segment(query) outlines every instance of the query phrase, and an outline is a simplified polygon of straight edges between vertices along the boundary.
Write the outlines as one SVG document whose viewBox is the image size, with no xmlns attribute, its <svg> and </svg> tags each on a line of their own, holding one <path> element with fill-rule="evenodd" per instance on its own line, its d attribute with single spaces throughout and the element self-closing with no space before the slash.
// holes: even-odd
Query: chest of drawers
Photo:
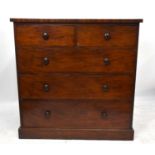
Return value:
<svg viewBox="0 0 155 155">
<path fill-rule="evenodd" d="M 11 19 L 14 23 L 15 45 L 16 53 L 18 88 L 21 126 L 19 129 L 19 138 L 39 138 L 74 139 L 100 139 L 123 140 L 129 140 L 133 139 L 132 119 L 133 115 L 134 92 L 135 88 L 136 68 L 138 40 L 139 24 L 142 20 L 141 19 L 119 20 L 115 20 L 109 19 L 105 20 L 73 19 L 68 20 L 64 19 Z"/>
</svg>

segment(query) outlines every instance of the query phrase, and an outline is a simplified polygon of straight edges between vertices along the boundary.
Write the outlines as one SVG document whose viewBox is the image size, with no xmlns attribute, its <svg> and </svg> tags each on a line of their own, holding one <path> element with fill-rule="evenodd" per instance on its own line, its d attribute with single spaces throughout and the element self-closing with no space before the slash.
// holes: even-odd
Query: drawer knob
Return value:
<svg viewBox="0 0 155 155">
<path fill-rule="evenodd" d="M 45 117 L 47 118 L 51 116 L 51 111 L 47 110 L 44 112 Z"/>
<path fill-rule="evenodd" d="M 44 65 L 48 65 L 49 64 L 49 60 L 48 57 L 44 57 L 43 60 Z"/>
<path fill-rule="evenodd" d="M 103 118 L 107 118 L 108 116 L 107 112 L 106 111 L 102 111 L 101 114 L 102 119 Z"/>
<path fill-rule="evenodd" d="M 102 89 L 105 93 L 106 92 L 109 90 L 109 86 L 106 84 L 105 83 L 102 87 Z"/>
<path fill-rule="evenodd" d="M 47 32 L 43 32 L 42 36 L 44 40 L 48 40 L 49 38 L 49 36 Z"/>
<path fill-rule="evenodd" d="M 105 57 L 107 58 L 104 58 L 104 63 L 105 65 L 109 65 L 110 63 L 110 62 L 109 58 Z"/>
<path fill-rule="evenodd" d="M 49 85 L 47 83 L 43 85 L 43 90 L 46 92 L 50 91 L 49 90 Z"/>
<path fill-rule="evenodd" d="M 111 38 L 111 36 L 109 32 L 105 32 L 104 35 L 105 40 L 110 40 Z"/>
</svg>

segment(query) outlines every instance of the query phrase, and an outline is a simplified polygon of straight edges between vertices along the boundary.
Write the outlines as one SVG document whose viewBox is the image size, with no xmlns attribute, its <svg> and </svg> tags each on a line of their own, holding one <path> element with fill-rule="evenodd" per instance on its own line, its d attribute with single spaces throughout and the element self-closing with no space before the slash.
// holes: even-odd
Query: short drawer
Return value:
<svg viewBox="0 0 155 155">
<path fill-rule="evenodd" d="M 110 48 L 111 47 L 127 48 L 128 47 L 132 48 L 136 48 L 137 44 L 138 32 L 138 25 L 120 25 L 106 24 L 104 25 L 81 25 L 77 27 L 77 45 L 80 46 L 102 46 Z"/>
<path fill-rule="evenodd" d="M 61 46 L 73 46 L 74 44 L 74 27 L 72 26 L 46 24 L 17 24 L 15 27 L 16 42 L 16 46 L 18 47 L 22 46 L 30 46 L 35 47 L 33 46 L 42 47 Z"/>
<path fill-rule="evenodd" d="M 120 102 L 115 102 L 93 101 L 38 101 L 32 100 L 34 101 L 24 101 L 22 102 L 20 108 L 21 106 L 22 115 L 21 113 L 22 121 L 22 126 L 25 127 L 56 128 L 66 129 L 64 128 L 81 129 L 95 129 L 107 128 L 116 129 L 121 129 L 129 128 L 131 127 L 132 109 L 132 104 L 127 102 L 126 103 Z"/>
<path fill-rule="evenodd" d="M 85 74 L 81 75 L 77 74 L 69 74 L 64 74 L 42 75 L 35 74 L 33 75 L 20 75 L 19 78 L 19 86 L 20 94 L 22 99 L 129 99 L 133 96 L 134 84 L 134 76 L 117 75 L 117 76 L 95 75 L 91 75 Z"/>
<path fill-rule="evenodd" d="M 136 57 L 137 53 L 135 50 L 127 49 L 119 49 L 115 48 L 110 50 L 109 49 L 101 48 L 87 48 L 69 48 L 65 47 L 67 48 L 46 48 L 44 49 L 40 48 L 36 48 L 35 50 L 32 48 L 18 48 L 17 51 L 17 61 L 20 74 L 21 73 L 40 73 L 67 72 L 78 72 L 85 73 L 83 72 L 106 73 L 135 73 L 136 61 Z"/>
</svg>

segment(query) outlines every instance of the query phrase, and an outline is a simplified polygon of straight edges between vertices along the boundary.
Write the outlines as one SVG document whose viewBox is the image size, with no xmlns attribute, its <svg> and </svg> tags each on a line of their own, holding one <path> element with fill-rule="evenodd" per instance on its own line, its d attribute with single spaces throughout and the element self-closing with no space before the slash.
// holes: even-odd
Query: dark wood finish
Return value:
<svg viewBox="0 0 155 155">
<path fill-rule="evenodd" d="M 102 129 L 100 128 L 107 129 L 126 129 L 131 128 L 131 103 L 129 102 L 120 102 L 98 101 L 93 101 L 89 100 L 83 101 L 69 101 L 65 102 L 59 101 L 60 102 L 55 101 L 51 102 L 52 101 L 23 101 L 21 105 L 23 127 L 27 127 L 50 128 L 54 128 L 67 129 L 65 128 L 74 129 Z"/>
<path fill-rule="evenodd" d="M 22 73 L 38 73 L 43 72 L 41 73 L 62 72 L 83 72 L 83 73 L 87 72 L 92 73 L 90 72 L 103 73 L 133 73 L 134 75 L 134 71 L 136 64 L 136 50 L 134 49 L 121 49 L 113 48 L 115 49 L 97 48 L 69 48 L 65 47 L 67 48 L 49 48 L 45 49 L 43 48 L 39 48 L 34 50 L 34 48 L 19 48 L 17 49 L 18 53 L 19 72 Z"/>
<path fill-rule="evenodd" d="M 74 44 L 74 36 L 73 38 L 74 32 L 74 28 L 73 26 L 57 25 L 52 25 L 46 24 L 42 25 L 32 24 L 26 25 L 28 24 L 18 24 L 18 26 L 16 28 L 16 36 L 17 47 L 19 46 L 23 47 L 24 46 L 35 46 L 42 47 L 61 46 L 73 46 Z M 43 36 L 46 34 L 48 36 Z"/>
<path fill-rule="evenodd" d="M 26 19 L 20 18 L 12 18 L 9 20 L 15 23 L 44 23 L 42 24 L 47 23 L 62 24 L 87 24 L 85 23 L 90 24 L 110 24 L 108 23 L 113 24 L 140 24 L 138 23 L 143 22 L 143 19 L 30 19 L 24 18 Z"/>
<path fill-rule="evenodd" d="M 138 27 L 135 25 L 127 26 L 129 25 L 123 26 L 125 25 L 102 25 L 104 26 L 98 25 L 79 25 L 81 26 L 77 26 L 77 45 L 80 46 L 101 46 L 111 48 L 111 47 L 120 48 L 135 48 L 137 44 L 136 43 L 137 35 L 138 31 Z M 105 34 L 109 34 L 111 36 L 107 37 L 109 36 Z M 130 42 L 129 40 L 130 38 Z"/>
<path fill-rule="evenodd" d="M 19 101 L 21 126 L 19 130 L 19 138 L 32 138 L 81 139 L 100 139 L 123 140 L 129 140 L 133 139 L 133 133 L 132 124 L 134 95 L 136 72 L 136 68 L 138 40 L 139 23 L 143 21 L 140 19 L 118 19 L 120 20 L 110 19 L 103 20 L 89 19 L 37 19 L 11 19 L 14 23 L 16 55 Z"/>
<path fill-rule="evenodd" d="M 55 74 L 47 76 L 45 75 L 34 75 L 36 76 L 30 75 L 22 75 L 19 77 L 20 87 L 21 98 L 24 99 L 130 99 L 133 94 L 133 77 L 124 75 L 124 76 L 116 76 L 94 75 L 81 75 L 59 74 L 53 75 Z"/>
<path fill-rule="evenodd" d="M 103 139 L 108 140 L 132 140 L 134 132 L 133 129 L 63 129 L 45 128 L 19 128 L 19 138 L 40 139 L 51 139 L 49 138 L 56 139 L 85 139 L 90 140 L 88 139 L 105 140 Z"/>
</svg>

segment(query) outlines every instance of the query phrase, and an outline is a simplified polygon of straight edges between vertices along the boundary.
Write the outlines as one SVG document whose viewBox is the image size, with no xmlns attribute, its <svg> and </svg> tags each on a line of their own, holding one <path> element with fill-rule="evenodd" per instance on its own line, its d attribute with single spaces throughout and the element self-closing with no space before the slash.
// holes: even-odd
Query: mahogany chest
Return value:
<svg viewBox="0 0 155 155">
<path fill-rule="evenodd" d="M 139 23 L 143 21 L 140 19 L 123 19 L 121 20 L 107 19 L 32 19 L 11 19 L 14 23 L 14 29 L 17 67 L 18 90 L 19 96 L 20 118 L 21 125 L 19 129 L 19 138 L 35 138 L 74 139 L 100 139 L 123 140 L 129 140 L 133 139 L 133 130 L 132 125 L 134 98 L 136 72 L 136 68 L 138 41 Z"/>
</svg>

